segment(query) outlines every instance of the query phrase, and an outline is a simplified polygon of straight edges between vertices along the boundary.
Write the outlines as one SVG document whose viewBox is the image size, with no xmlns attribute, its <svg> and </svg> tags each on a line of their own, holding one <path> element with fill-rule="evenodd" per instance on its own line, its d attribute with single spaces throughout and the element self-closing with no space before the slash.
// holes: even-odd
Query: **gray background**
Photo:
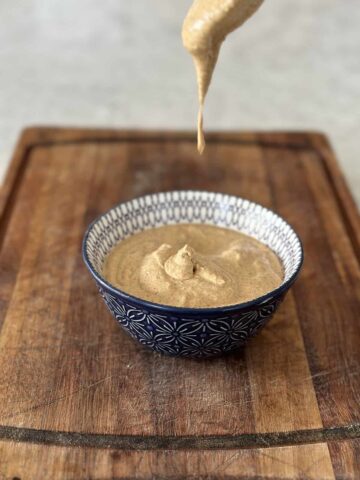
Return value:
<svg viewBox="0 0 360 480">
<path fill-rule="evenodd" d="M 87 126 L 194 128 L 197 105 L 193 66 L 181 43 L 180 35 L 182 20 L 190 4 L 187 0 L 0 0 L 0 175 L 4 172 L 20 129 L 29 124 L 46 124 Z M 206 104 L 205 127 L 213 129 L 309 129 L 321 130 L 329 135 L 354 194 L 360 202 L 360 164 L 358 157 L 360 150 L 360 0 L 265 0 L 264 4 L 254 17 L 241 29 L 229 36 L 223 48 Z"/>
</svg>

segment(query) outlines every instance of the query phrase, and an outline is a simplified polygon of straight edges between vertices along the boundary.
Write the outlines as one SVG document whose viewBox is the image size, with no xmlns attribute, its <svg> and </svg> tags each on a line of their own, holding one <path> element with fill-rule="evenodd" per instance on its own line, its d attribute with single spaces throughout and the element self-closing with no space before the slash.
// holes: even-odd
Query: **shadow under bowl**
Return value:
<svg viewBox="0 0 360 480">
<path fill-rule="evenodd" d="M 95 220 L 86 231 L 83 242 L 83 257 L 86 265 L 96 282 L 101 295 L 109 309 L 122 328 L 143 345 L 157 352 L 169 355 L 199 358 L 213 357 L 240 348 L 263 327 L 270 319 L 299 273 L 303 260 L 303 251 L 300 239 L 291 226 L 275 213 L 257 204 L 241 198 L 224 194 L 200 191 L 172 191 L 144 196 L 119 204 Z M 103 261 L 112 248 L 120 241 L 143 230 L 160 226 L 180 223 L 199 223 L 228 228 L 250 235 L 269 247 L 276 253 L 283 265 L 284 277 L 282 284 L 276 289 L 263 296 L 248 302 L 225 307 L 209 308 L 182 308 L 158 304 L 137 298 L 122 291 L 108 283 L 102 275 Z"/>
</svg>

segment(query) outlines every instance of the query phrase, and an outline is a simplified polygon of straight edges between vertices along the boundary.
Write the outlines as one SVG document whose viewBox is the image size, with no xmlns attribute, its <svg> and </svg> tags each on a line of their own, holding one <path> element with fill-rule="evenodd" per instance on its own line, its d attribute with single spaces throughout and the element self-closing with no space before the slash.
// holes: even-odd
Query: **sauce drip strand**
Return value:
<svg viewBox="0 0 360 480">
<path fill-rule="evenodd" d="M 211 81 L 212 76 L 218 57 L 221 45 L 227 35 L 240 26 L 258 9 L 264 0 L 194 0 L 192 5 L 184 21 L 182 31 L 182 38 L 184 46 L 193 57 L 196 72 L 198 89 L 199 108 L 198 117 L 198 150 L 201 155 L 204 151 L 205 143 L 203 129 L 203 110 L 205 98 Z"/>
</svg>

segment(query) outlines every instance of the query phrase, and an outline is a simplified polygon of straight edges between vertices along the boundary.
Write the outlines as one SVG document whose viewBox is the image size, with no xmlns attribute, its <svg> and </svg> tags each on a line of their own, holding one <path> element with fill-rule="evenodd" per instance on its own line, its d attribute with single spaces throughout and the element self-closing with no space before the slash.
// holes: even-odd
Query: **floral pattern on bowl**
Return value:
<svg viewBox="0 0 360 480">
<path fill-rule="evenodd" d="M 216 193 L 197 191 L 175 191 L 144 196 L 118 205 L 94 221 L 87 230 L 83 243 L 83 255 L 85 263 L 96 281 L 101 295 L 112 314 L 121 326 L 135 339 L 145 346 L 158 352 L 174 356 L 181 356 L 201 358 L 217 356 L 241 347 L 263 327 L 272 316 L 299 272 L 303 259 L 302 245 L 299 238 L 292 228 L 280 217 L 271 211 L 257 204 L 237 197 Z M 131 296 L 109 284 L 102 276 L 102 268 L 105 257 L 116 244 L 123 239 L 145 229 L 176 223 L 204 223 L 233 229 L 252 236 L 268 246 L 278 255 L 284 267 L 284 279 L 280 287 L 257 299 L 241 304 L 224 307 L 210 308 L 183 308 L 160 305 Z"/>
</svg>

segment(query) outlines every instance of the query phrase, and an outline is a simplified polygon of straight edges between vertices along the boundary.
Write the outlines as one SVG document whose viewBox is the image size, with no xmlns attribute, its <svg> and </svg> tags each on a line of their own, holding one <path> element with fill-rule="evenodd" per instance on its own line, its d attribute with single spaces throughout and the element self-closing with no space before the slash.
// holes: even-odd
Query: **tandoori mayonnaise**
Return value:
<svg viewBox="0 0 360 480">
<path fill-rule="evenodd" d="M 256 298 L 280 286 L 283 279 L 283 271 L 281 263 L 273 251 L 252 237 L 228 229 L 202 224 L 177 224 L 146 230 L 131 236 L 114 247 L 105 260 L 103 275 L 110 283 L 124 291 L 139 298 L 166 305 L 185 307 L 217 307 L 245 302 Z"/>
<path fill-rule="evenodd" d="M 263 2 L 263 0 L 194 0 L 194 1 L 184 21 L 182 31 L 182 39 L 185 47 L 193 57 L 196 71 L 198 87 L 199 108 L 198 117 L 198 150 L 201 154 L 205 147 L 205 143 L 203 131 L 203 107 L 205 98 L 217 60 L 221 45 L 227 35 L 240 26 L 256 11 Z"/>
</svg>

